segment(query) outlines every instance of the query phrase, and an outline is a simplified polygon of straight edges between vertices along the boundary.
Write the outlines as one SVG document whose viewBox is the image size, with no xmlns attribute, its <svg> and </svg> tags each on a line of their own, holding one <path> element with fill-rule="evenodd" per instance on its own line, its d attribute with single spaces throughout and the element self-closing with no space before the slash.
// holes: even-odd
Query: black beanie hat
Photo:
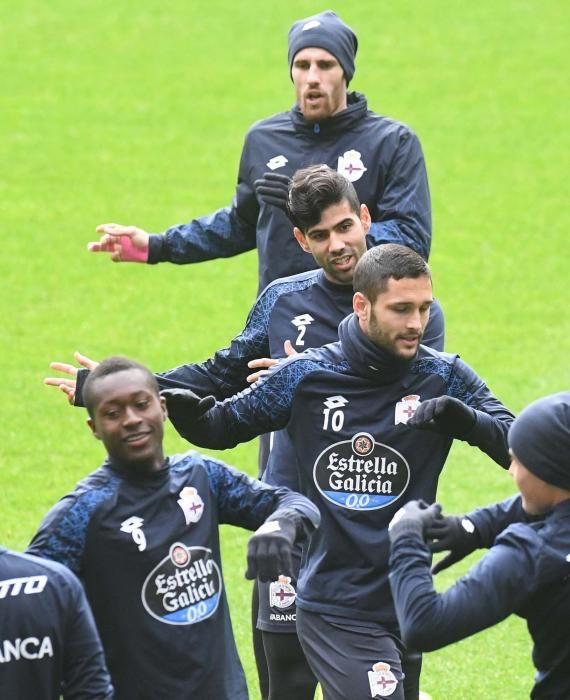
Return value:
<svg viewBox="0 0 570 700">
<path fill-rule="evenodd" d="M 524 409 L 511 425 L 508 436 L 509 446 L 519 462 L 540 479 L 552 485 L 565 489 L 570 490 L 570 392 L 561 392 L 537 400 Z"/>
<path fill-rule="evenodd" d="M 288 58 L 290 73 L 295 55 L 304 48 L 312 47 L 325 49 L 337 59 L 343 69 L 348 84 L 354 75 L 355 69 L 354 61 L 358 45 L 357 37 L 349 26 L 344 23 L 334 12 L 329 10 L 293 23 L 288 35 Z"/>
</svg>

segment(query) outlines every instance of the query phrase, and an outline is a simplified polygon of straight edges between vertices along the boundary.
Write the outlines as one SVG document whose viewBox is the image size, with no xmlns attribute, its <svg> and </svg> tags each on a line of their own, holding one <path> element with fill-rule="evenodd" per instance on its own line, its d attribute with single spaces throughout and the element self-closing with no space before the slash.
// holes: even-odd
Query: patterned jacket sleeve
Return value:
<svg viewBox="0 0 570 700">
<path fill-rule="evenodd" d="M 305 353 L 285 359 L 273 367 L 266 376 L 262 378 L 251 387 L 222 402 L 218 402 L 206 413 L 198 419 L 185 416 L 182 411 L 169 411 L 169 418 L 179 434 L 194 445 L 215 449 L 227 449 L 265 433 L 284 428 L 288 422 L 296 387 L 308 373 L 321 369 L 323 365 L 306 357 Z"/>
<path fill-rule="evenodd" d="M 269 285 L 258 298 L 250 311 L 243 331 L 232 340 L 230 346 L 216 352 L 213 357 L 199 364 L 186 364 L 156 375 L 160 388 L 181 388 L 190 389 L 200 396 L 213 395 L 219 400 L 230 397 L 249 386 L 246 378 L 252 371 L 248 366 L 248 361 L 270 356 L 269 331 L 269 321 L 273 305 L 277 297 L 275 285 Z"/>
<path fill-rule="evenodd" d="M 97 506 L 106 499 L 115 487 L 114 480 L 102 483 L 96 488 L 85 488 L 81 483 L 73 493 L 62 498 L 46 515 L 26 551 L 30 554 L 62 563 L 77 575 L 81 575 L 81 565 L 89 523 Z"/>
<path fill-rule="evenodd" d="M 204 463 L 207 470 L 210 486 L 217 499 L 219 510 L 220 522 L 237 525 L 250 530 L 255 530 L 269 518 L 273 519 L 281 514 L 296 523 L 298 537 L 307 535 L 319 525 L 320 517 L 317 507 L 305 497 L 285 487 L 273 487 L 214 459 L 205 459 Z"/>
<path fill-rule="evenodd" d="M 370 247 L 387 243 L 396 243 L 412 248 L 427 260 L 429 256 L 431 244 L 431 208 L 429 188 L 425 163 L 421 145 L 416 135 L 406 127 L 400 126 L 398 144 L 388 170 L 383 193 L 376 207 L 371 213 L 373 222 L 367 237 Z"/>
<path fill-rule="evenodd" d="M 178 264 L 194 263 L 217 258 L 230 257 L 254 249 L 256 245 L 256 228 L 259 211 L 259 206 L 253 185 L 249 178 L 248 135 L 245 141 L 240 162 L 236 192 L 231 206 L 222 208 L 213 213 L 170 228 L 161 234 L 151 234 L 149 244 L 149 263 L 170 262 Z"/>
<path fill-rule="evenodd" d="M 475 423 L 468 435 L 464 438 L 468 443 L 479 448 L 489 456 L 502 467 L 508 468 L 510 461 L 508 450 L 507 435 L 514 416 L 491 392 L 485 383 L 468 365 L 458 358 L 449 378 L 447 394 L 460 400 L 473 409 L 475 417 Z"/>
<path fill-rule="evenodd" d="M 420 651 L 432 651 L 474 634 L 499 622 L 518 609 L 536 587 L 539 578 L 540 540 L 529 526 L 515 524 L 466 575 L 444 593 L 436 593 L 430 569 L 431 555 L 420 535 L 409 534 L 398 539 L 393 545 L 390 560 L 390 582 L 403 640 L 406 644 Z"/>
</svg>

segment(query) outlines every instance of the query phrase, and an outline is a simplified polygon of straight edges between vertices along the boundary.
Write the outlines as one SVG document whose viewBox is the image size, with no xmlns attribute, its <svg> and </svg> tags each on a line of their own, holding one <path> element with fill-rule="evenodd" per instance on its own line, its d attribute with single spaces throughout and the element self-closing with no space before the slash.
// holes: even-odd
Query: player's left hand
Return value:
<svg viewBox="0 0 570 700">
<path fill-rule="evenodd" d="M 435 431 L 453 438 L 464 439 L 475 425 L 476 419 L 474 410 L 456 398 L 446 395 L 426 400 L 420 404 L 412 417 L 408 420 L 407 425 L 417 428 Z"/>
<path fill-rule="evenodd" d="M 422 500 L 412 500 L 406 504 L 396 512 L 389 525 L 388 529 L 391 542 L 408 533 L 416 533 L 423 536 L 426 529 L 433 524 L 435 520 L 441 517 L 441 505 L 436 503 L 429 505 Z"/>
<path fill-rule="evenodd" d="M 263 177 L 255 181 L 254 185 L 258 199 L 263 202 L 279 208 L 287 213 L 288 209 L 289 189 L 290 177 L 286 175 L 272 172 L 265 172 Z"/>
<path fill-rule="evenodd" d="M 296 536 L 296 528 L 294 523 L 284 518 L 266 521 L 248 541 L 246 579 L 253 579 L 257 578 L 261 581 L 276 581 L 280 574 L 291 575 L 293 569 L 291 554 Z"/>
<path fill-rule="evenodd" d="M 68 402 L 72 405 L 74 404 L 76 389 L 76 380 L 79 368 L 67 363 L 55 361 L 50 363 L 49 367 L 54 370 L 62 372 L 70 376 L 72 378 L 52 377 L 48 377 L 43 380 L 45 385 L 54 386 L 58 388 L 67 396 Z M 74 352 L 74 359 L 83 367 L 91 371 L 97 367 L 99 363 L 85 356 L 78 352 Z"/>
<path fill-rule="evenodd" d="M 159 393 L 166 399 L 168 417 L 180 435 L 184 436 L 185 432 L 185 426 L 192 423 L 197 420 L 215 405 L 216 401 L 215 396 L 200 397 L 192 391 L 188 389 L 173 388 L 163 390 Z"/>
<path fill-rule="evenodd" d="M 433 553 L 448 551 L 450 552 L 435 564 L 431 570 L 434 575 L 466 557 L 480 547 L 479 533 L 471 520 L 465 516 L 450 515 L 438 519 L 426 527 L 424 534 L 430 549 Z"/>
</svg>

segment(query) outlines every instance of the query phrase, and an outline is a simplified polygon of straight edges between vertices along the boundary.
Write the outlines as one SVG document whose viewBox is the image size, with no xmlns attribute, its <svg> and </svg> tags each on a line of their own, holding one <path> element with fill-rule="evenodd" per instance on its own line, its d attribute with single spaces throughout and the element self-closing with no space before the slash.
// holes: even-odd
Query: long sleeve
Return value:
<svg viewBox="0 0 570 700">
<path fill-rule="evenodd" d="M 63 664 L 63 700 L 111 700 L 113 696 L 113 690 L 110 677 L 106 667 L 104 654 L 95 623 L 88 603 L 80 583 L 76 580 L 73 590 L 68 612 L 65 633 L 65 650 Z"/>
<path fill-rule="evenodd" d="M 187 223 L 173 226 L 161 234 L 151 234 L 149 242 L 149 263 L 169 262 L 179 264 L 193 263 L 217 258 L 230 257 L 256 248 L 256 229 L 259 207 L 253 186 L 249 178 L 248 136 L 246 138 L 240 162 L 236 192 L 231 206 L 224 207 L 211 214 L 194 219 Z"/>
<path fill-rule="evenodd" d="M 214 395 L 219 401 L 229 397 L 248 387 L 247 376 L 253 371 L 248 368 L 248 361 L 270 356 L 269 321 L 271 311 L 279 293 L 277 285 L 270 285 L 259 297 L 250 311 L 243 331 L 233 339 L 228 347 L 218 351 L 209 359 L 202 363 L 186 364 L 156 375 L 160 388 L 183 388 L 190 389 L 200 396 Z"/>
<path fill-rule="evenodd" d="M 280 513 L 284 514 L 295 522 L 298 536 L 307 535 L 318 526 L 320 519 L 319 511 L 313 503 L 305 497 L 285 487 L 275 487 L 250 477 L 244 473 L 213 459 L 206 459 L 205 463 L 211 488 L 218 500 L 220 522 L 241 526 L 250 530 L 255 530 L 267 519 Z"/>
<path fill-rule="evenodd" d="M 170 411 L 170 420 L 180 435 L 195 445 L 215 449 L 227 449 L 265 433 L 284 428 L 289 420 L 293 400 L 296 387 L 308 373 L 322 369 L 322 364 L 314 361 L 304 354 L 286 359 L 272 368 L 268 374 L 250 388 L 222 402 L 218 402 L 200 418 L 185 417 L 180 410 Z"/>
<path fill-rule="evenodd" d="M 462 401 L 473 409 L 475 418 L 474 426 L 463 439 L 470 444 L 477 447 L 484 452 L 502 467 L 508 468 L 510 461 L 507 438 L 509 428 L 515 416 L 493 395 L 483 380 L 465 363 L 458 359 L 453 373 L 448 384 L 448 394 Z"/>
<path fill-rule="evenodd" d="M 476 509 L 465 516 L 473 523 L 476 528 L 481 548 L 490 548 L 493 544 L 497 536 L 510 525 L 519 522 L 527 522 L 532 519 L 527 516 L 522 507 L 522 501 L 520 495 L 517 495 L 495 504 L 485 507 Z"/>
<path fill-rule="evenodd" d="M 373 222 L 367 237 L 370 247 L 387 243 L 396 243 L 410 247 L 427 260 L 429 256 L 431 244 L 431 208 L 429 188 L 424 158 L 419 140 L 413 132 L 408 129 L 402 129 L 399 138 L 399 143 L 388 170 L 382 195 L 376 207 L 371 213 Z"/>
<path fill-rule="evenodd" d="M 403 536 L 393 544 L 390 559 L 390 582 L 403 640 L 408 645 L 420 651 L 434 650 L 474 634 L 499 622 L 518 609 L 536 588 L 539 545 L 530 528 L 519 527 L 515 533 L 503 538 L 462 578 L 441 595 L 435 591 L 430 570 L 431 556 L 420 535 L 412 534 Z"/>
</svg>

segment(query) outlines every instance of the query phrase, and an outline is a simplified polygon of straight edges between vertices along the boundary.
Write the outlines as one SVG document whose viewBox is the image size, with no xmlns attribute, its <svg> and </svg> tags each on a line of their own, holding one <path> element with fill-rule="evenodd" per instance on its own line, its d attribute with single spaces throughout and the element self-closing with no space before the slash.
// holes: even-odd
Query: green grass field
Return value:
<svg viewBox="0 0 570 700">
<path fill-rule="evenodd" d="M 157 370 L 206 357 L 242 328 L 257 282 L 255 253 L 190 267 L 119 265 L 85 251 L 97 224 L 112 220 L 157 231 L 230 202 L 243 136 L 252 121 L 289 107 L 294 100 L 286 63 L 286 32 L 292 21 L 328 7 L 310 0 L 230 2 L 50 0 L 23 0 L 0 6 L 0 59 L 3 69 L 0 109 L 0 220 L 2 227 L 2 381 L 0 461 L 1 542 L 16 549 L 24 548 L 46 510 L 81 477 L 98 466 L 104 454 L 89 434 L 82 411 L 70 409 L 56 390 L 41 386 L 50 360 L 70 360 L 74 349 L 99 359 L 115 352 L 133 356 Z M 502 400 L 516 412 L 537 396 L 570 387 L 568 156 L 568 4 L 560 0 L 482 0 L 474 5 L 450 0 L 399 0 L 389 3 L 339 1 L 332 7 L 355 28 L 361 42 L 353 87 L 367 94 L 371 108 L 411 124 L 422 139 L 429 171 L 434 215 L 434 241 L 431 260 L 437 291 L 447 315 L 447 346 L 475 367 Z M 437 700 L 526 698 L 532 682 L 529 639 L 522 621 L 512 619 L 481 635 L 425 657 L 422 685 Z M 514 492 L 510 478 L 476 450 L 455 446 L 441 482 L 440 498 L 449 512 L 460 512 Z M 254 699 L 257 693 L 249 634 L 249 584 L 243 578 L 245 533 L 226 528 L 224 569 L 237 639 Z M 222 455 L 227 461 L 254 473 L 257 446 L 250 444 Z M 439 577 L 444 587 L 467 568 L 465 562 Z M 187 446 L 168 428 L 168 451 L 182 451 Z"/>
</svg>

